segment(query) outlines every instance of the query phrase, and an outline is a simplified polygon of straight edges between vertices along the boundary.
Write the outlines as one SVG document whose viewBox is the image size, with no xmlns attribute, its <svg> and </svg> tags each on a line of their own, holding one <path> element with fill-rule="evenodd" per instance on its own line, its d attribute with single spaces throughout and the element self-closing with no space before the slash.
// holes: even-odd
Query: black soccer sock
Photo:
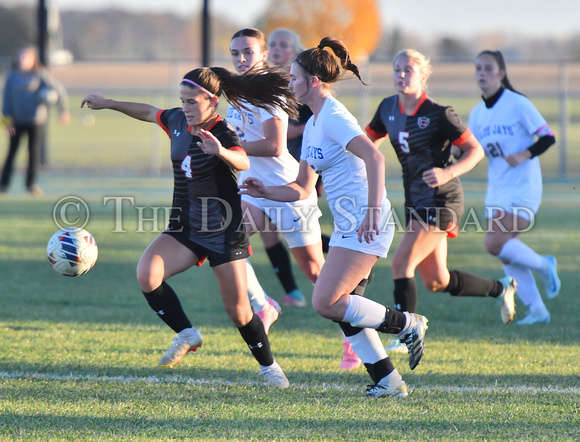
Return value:
<svg viewBox="0 0 580 442">
<path fill-rule="evenodd" d="M 494 298 L 500 295 L 503 290 L 503 286 L 499 281 L 481 277 L 467 272 L 452 270 L 450 270 L 450 281 L 445 291 L 450 293 L 453 296 L 468 296 L 485 297 L 489 296 Z"/>
<path fill-rule="evenodd" d="M 263 324 L 259 318 L 255 314 L 249 323 L 242 327 L 237 327 L 242 337 L 247 344 L 255 359 L 263 366 L 270 366 L 274 361 L 271 351 L 269 341 L 264 329 Z"/>
<path fill-rule="evenodd" d="M 165 323 L 177 333 L 187 328 L 191 328 L 192 325 L 185 313 L 178 297 L 172 288 L 164 281 L 161 286 L 149 293 L 143 292 L 144 295 L 149 305 Z"/>
<path fill-rule="evenodd" d="M 390 374 L 394 370 L 394 366 L 391 361 L 389 356 L 373 364 L 366 363 L 364 364 L 367 371 L 375 384 L 376 384 L 382 379 Z"/>
<path fill-rule="evenodd" d="M 290 293 L 292 291 L 297 289 L 297 285 L 293 274 L 289 252 L 281 241 L 275 245 L 265 249 L 276 274 L 282 285 L 286 293 Z"/>
<path fill-rule="evenodd" d="M 327 253 L 329 252 L 329 248 L 330 236 L 323 234 L 321 236 L 322 243 L 323 253 Z"/>
<path fill-rule="evenodd" d="M 418 292 L 416 282 L 414 278 L 399 278 L 394 280 L 394 294 L 395 308 L 400 311 L 407 311 L 413 313 L 415 313 L 417 309 L 418 299 Z"/>
<path fill-rule="evenodd" d="M 406 324 L 407 319 L 404 313 L 390 308 L 387 306 L 385 306 L 386 310 L 385 319 L 383 323 L 376 330 L 383 333 L 395 334 L 399 334 Z"/>
</svg>

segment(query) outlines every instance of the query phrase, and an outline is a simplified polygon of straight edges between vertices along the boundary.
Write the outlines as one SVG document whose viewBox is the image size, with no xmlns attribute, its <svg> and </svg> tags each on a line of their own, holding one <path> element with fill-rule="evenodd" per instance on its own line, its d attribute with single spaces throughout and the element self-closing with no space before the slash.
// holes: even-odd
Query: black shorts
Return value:
<svg viewBox="0 0 580 442">
<path fill-rule="evenodd" d="M 450 207 L 431 207 L 427 208 L 406 208 L 405 212 L 406 218 L 406 225 L 408 226 L 411 220 L 414 219 L 419 221 L 424 224 L 432 225 L 439 229 L 448 233 L 448 236 L 454 238 L 458 236 L 459 230 L 459 223 L 463 213 L 463 210 L 455 210 Z"/>
<path fill-rule="evenodd" d="M 217 252 L 191 240 L 188 233 L 184 232 L 166 230 L 162 233 L 170 235 L 183 245 L 193 252 L 200 260 L 195 264 L 200 267 L 207 259 L 211 267 L 213 267 L 237 260 L 245 259 L 252 255 L 252 250 L 245 233 L 239 237 L 236 238 L 227 245 L 225 252 Z"/>
</svg>

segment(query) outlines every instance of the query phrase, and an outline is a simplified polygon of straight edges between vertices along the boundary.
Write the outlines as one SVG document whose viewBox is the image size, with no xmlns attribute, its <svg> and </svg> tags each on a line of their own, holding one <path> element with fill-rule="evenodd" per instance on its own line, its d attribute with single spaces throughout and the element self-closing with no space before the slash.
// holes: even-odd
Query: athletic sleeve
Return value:
<svg viewBox="0 0 580 442">
<path fill-rule="evenodd" d="M 370 123 L 366 126 L 365 130 L 368 135 L 375 139 L 379 139 L 384 137 L 388 135 L 388 132 L 382 120 L 381 115 L 381 111 L 385 100 L 383 100 L 377 109 L 373 118 Z"/>
<path fill-rule="evenodd" d="M 340 109 L 332 114 L 332 118 L 323 119 L 323 127 L 325 134 L 327 134 L 328 138 L 332 140 L 345 149 L 349 142 L 356 137 L 364 133 L 354 116 L 347 111 Z"/>
<path fill-rule="evenodd" d="M 530 100 L 526 97 L 520 95 L 519 104 L 521 119 L 521 123 L 528 133 L 534 135 L 539 131 L 542 127 L 547 125 L 546 121 Z"/>
</svg>

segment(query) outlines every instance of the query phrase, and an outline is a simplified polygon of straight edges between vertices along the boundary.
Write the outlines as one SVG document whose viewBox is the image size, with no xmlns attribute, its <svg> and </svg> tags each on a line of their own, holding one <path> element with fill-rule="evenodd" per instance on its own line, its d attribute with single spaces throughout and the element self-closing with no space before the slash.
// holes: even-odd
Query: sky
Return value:
<svg viewBox="0 0 580 442">
<path fill-rule="evenodd" d="M 580 0 L 486 0 L 482 1 L 468 0 L 377 0 L 381 13 L 383 25 L 388 28 L 399 28 L 406 32 L 419 32 L 436 36 L 445 35 L 470 37 L 479 33 L 502 32 L 507 34 L 516 33 L 531 36 L 542 36 L 556 38 L 568 36 L 573 33 L 580 33 L 579 17 L 580 13 Z M 59 4 L 61 10 L 67 9 L 86 10 L 114 7 L 137 11 L 168 12 L 167 4 L 171 4 L 171 11 L 177 14 L 182 13 L 188 15 L 201 11 L 203 0 L 175 0 L 168 2 L 161 0 L 46 0 L 47 4 L 54 3 Z M 212 14 L 222 15 L 243 27 L 254 25 L 257 18 L 265 11 L 272 0 L 209 0 Z M 0 4 L 31 3 L 36 3 L 36 0 L 0 0 Z"/>
</svg>

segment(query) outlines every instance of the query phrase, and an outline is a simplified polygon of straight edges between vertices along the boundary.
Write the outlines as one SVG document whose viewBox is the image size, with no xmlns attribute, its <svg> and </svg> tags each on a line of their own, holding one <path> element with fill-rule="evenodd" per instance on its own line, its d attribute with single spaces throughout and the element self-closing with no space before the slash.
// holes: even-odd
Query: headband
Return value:
<svg viewBox="0 0 580 442">
<path fill-rule="evenodd" d="M 215 97 L 215 94 L 212 93 L 197 83 L 191 80 L 184 78 L 183 80 L 182 78 L 182 83 L 185 82 L 191 84 L 207 94 L 211 97 Z"/>
</svg>

